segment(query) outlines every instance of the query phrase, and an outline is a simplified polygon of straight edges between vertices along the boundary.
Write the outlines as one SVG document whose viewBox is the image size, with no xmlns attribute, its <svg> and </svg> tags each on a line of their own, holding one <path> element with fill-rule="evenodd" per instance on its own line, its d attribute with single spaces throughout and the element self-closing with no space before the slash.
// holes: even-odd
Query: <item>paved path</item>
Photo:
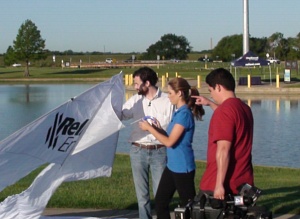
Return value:
<svg viewBox="0 0 300 219">
<path fill-rule="evenodd" d="M 53 216 L 60 216 L 61 218 L 66 217 L 74 216 L 75 217 L 82 217 L 82 218 L 86 217 L 107 218 L 138 218 L 138 211 L 136 210 L 111 210 L 91 209 L 73 209 L 65 208 L 67 209 L 57 208 L 49 208 L 44 211 L 44 215 Z M 273 218 L 280 219 L 300 219 L 300 215 L 286 214 L 284 215 L 273 215 Z M 171 219 L 175 219 L 174 213 L 172 211 L 171 215 Z M 155 219 L 155 214 L 154 217 Z"/>
</svg>

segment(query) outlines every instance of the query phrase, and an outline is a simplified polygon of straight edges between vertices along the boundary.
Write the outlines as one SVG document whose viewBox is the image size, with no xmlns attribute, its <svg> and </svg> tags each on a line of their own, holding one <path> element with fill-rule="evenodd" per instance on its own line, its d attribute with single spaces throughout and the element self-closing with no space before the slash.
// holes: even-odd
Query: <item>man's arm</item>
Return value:
<svg viewBox="0 0 300 219">
<path fill-rule="evenodd" d="M 214 193 L 214 198 L 219 199 L 224 199 L 225 197 L 224 181 L 225 179 L 229 164 L 230 156 L 230 152 L 231 142 L 224 140 L 219 140 L 217 143 L 216 161 L 217 165 L 217 170 L 216 183 Z"/>
<path fill-rule="evenodd" d="M 131 98 L 124 103 L 122 107 L 121 121 L 122 120 L 127 120 L 133 118 L 133 108 L 135 101 L 135 99 L 134 101 L 132 96 Z"/>
</svg>

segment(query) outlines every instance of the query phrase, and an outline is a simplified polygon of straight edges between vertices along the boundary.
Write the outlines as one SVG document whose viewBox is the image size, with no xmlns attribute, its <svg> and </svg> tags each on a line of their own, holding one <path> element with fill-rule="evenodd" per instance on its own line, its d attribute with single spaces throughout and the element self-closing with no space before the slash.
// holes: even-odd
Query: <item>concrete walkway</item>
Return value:
<svg viewBox="0 0 300 219">
<path fill-rule="evenodd" d="M 252 85 L 249 87 L 246 85 L 236 85 L 236 89 L 235 91 L 237 95 L 258 95 L 256 94 L 272 95 L 277 96 L 275 95 L 286 96 L 296 96 L 300 94 L 300 87 L 292 87 L 300 84 L 300 82 L 294 82 L 288 83 L 280 82 L 278 87 L 274 81 L 271 85 L 268 81 L 268 83 L 263 83 L 260 85 Z M 204 80 L 202 81 L 199 88 L 198 89 L 201 95 L 202 94 L 208 94 L 208 87 Z M 198 87 L 198 83 L 197 80 L 188 80 L 191 86 L 195 86 Z"/>
<path fill-rule="evenodd" d="M 60 216 L 61 218 L 66 217 L 74 216 L 75 217 L 80 217 L 84 218 L 85 217 L 106 218 L 138 218 L 138 211 L 136 210 L 112 210 L 90 209 L 73 209 L 65 208 L 67 209 L 59 208 L 49 208 L 45 210 L 43 215 L 52 216 Z M 273 215 L 273 218 L 280 219 L 300 219 L 300 215 L 286 214 L 282 215 Z M 171 219 L 175 219 L 175 216 L 173 211 L 171 214 Z M 153 216 L 155 218 L 156 218 L 154 214 Z"/>
</svg>

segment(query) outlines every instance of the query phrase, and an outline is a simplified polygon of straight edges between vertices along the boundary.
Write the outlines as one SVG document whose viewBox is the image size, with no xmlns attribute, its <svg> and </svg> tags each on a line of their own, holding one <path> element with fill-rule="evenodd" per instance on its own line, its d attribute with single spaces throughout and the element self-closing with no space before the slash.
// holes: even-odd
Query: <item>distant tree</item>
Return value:
<svg viewBox="0 0 300 219">
<path fill-rule="evenodd" d="M 76 52 L 73 52 L 73 50 L 69 50 L 71 49 L 64 51 L 63 53 L 67 55 L 72 55 Z"/>
<path fill-rule="evenodd" d="M 9 46 L 5 54 L 4 55 L 4 64 L 8 66 L 11 65 L 17 61 L 16 57 L 15 56 L 14 50 L 12 46 Z"/>
<path fill-rule="evenodd" d="M 239 35 L 235 35 L 223 37 L 218 43 L 216 47 L 214 48 L 211 57 L 213 59 L 217 59 L 225 61 L 231 61 L 232 59 L 232 54 L 235 54 L 235 57 L 237 57 L 241 56 L 243 52 L 242 53 L 243 38 L 241 34 Z"/>
<path fill-rule="evenodd" d="M 148 48 L 146 53 L 144 54 L 143 55 L 143 59 L 154 59 L 156 60 L 158 54 L 162 59 L 163 56 L 165 60 L 170 59 L 174 58 L 177 59 L 184 60 L 188 57 L 188 53 L 190 52 L 192 48 L 189 43 L 187 39 L 183 36 L 177 36 L 174 34 L 167 34 L 163 36 L 162 36 L 160 40 L 154 44 L 153 44 Z"/>
<path fill-rule="evenodd" d="M 266 49 L 268 46 L 267 39 L 266 37 L 260 38 L 250 37 L 249 42 L 250 51 L 254 52 L 257 55 L 264 58 L 266 57 Z"/>
<path fill-rule="evenodd" d="M 268 38 L 268 50 L 267 50 L 270 55 L 271 56 L 275 58 L 284 59 L 286 58 L 288 50 L 287 45 L 286 46 L 287 41 L 284 37 L 284 34 L 279 32 L 277 32 L 273 34 Z"/>
<path fill-rule="evenodd" d="M 235 35 L 227 36 L 222 38 L 214 49 L 212 53 L 212 58 L 216 60 L 216 57 L 224 61 L 231 61 L 233 57 L 232 56 L 232 54 L 236 55 L 234 57 L 237 58 L 243 55 L 242 46 L 243 48 L 243 38 L 242 34 L 239 35 Z M 260 38 L 250 37 L 249 40 L 249 50 L 262 57 L 265 57 L 268 46 L 268 40 L 266 37 Z"/>
<path fill-rule="evenodd" d="M 286 60 L 296 60 L 300 59 L 300 34 L 299 32 L 295 38 L 291 37 L 290 37 L 287 39 L 289 47 L 289 52 L 286 58 L 288 59 Z"/>
<path fill-rule="evenodd" d="M 300 51 L 300 31 L 295 38 L 294 41 L 294 45 L 292 46 L 294 46 L 296 50 Z"/>
<path fill-rule="evenodd" d="M 48 56 L 47 55 L 44 51 L 45 45 L 45 40 L 41 38 L 41 35 L 39 30 L 38 30 L 36 25 L 30 20 L 26 20 L 21 26 L 18 31 L 16 38 L 13 43 L 14 43 L 14 49 L 15 57 L 19 60 L 25 61 L 26 65 L 24 75 L 26 77 L 30 76 L 29 71 L 29 62 L 32 60 L 37 60 L 44 59 Z"/>
</svg>

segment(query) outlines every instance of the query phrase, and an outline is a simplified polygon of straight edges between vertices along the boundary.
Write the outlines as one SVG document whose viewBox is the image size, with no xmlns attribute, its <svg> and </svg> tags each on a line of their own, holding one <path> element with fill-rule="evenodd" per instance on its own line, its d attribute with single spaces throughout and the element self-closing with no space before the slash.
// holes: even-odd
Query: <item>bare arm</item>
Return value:
<svg viewBox="0 0 300 219">
<path fill-rule="evenodd" d="M 217 150 L 216 154 L 217 170 L 216 183 L 214 193 L 214 198 L 220 199 L 224 199 L 225 195 L 224 182 L 228 168 L 229 165 L 230 153 L 231 142 L 225 140 L 221 140 L 217 142 Z"/>
<path fill-rule="evenodd" d="M 215 110 L 218 106 L 218 105 L 209 99 L 205 97 L 201 96 L 191 96 L 191 97 L 196 99 L 196 100 L 195 104 L 198 105 L 209 106 L 213 109 L 211 110 Z"/>
<path fill-rule="evenodd" d="M 156 127 L 152 125 L 151 125 L 146 121 L 141 121 L 140 123 L 139 121 L 139 126 L 142 130 L 147 131 L 149 131 L 156 139 L 167 147 L 172 147 L 178 140 L 184 131 L 184 127 L 183 126 L 179 124 L 175 124 L 169 136 L 168 136 L 164 134 Z"/>
</svg>

